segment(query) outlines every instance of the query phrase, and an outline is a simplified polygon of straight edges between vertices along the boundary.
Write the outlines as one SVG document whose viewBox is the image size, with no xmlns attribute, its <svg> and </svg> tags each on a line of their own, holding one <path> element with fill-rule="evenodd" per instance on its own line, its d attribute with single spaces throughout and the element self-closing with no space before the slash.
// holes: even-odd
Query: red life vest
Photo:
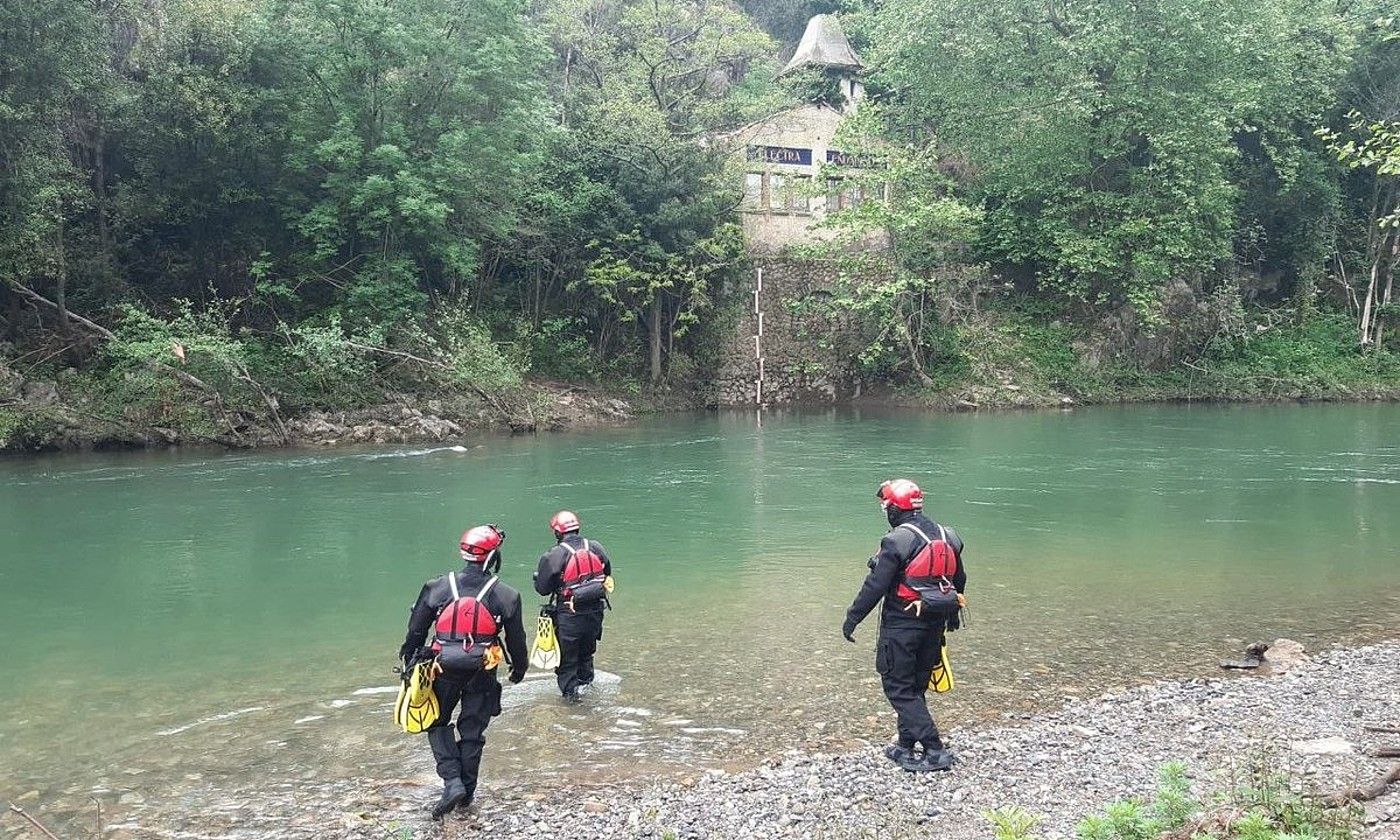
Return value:
<svg viewBox="0 0 1400 840">
<path fill-rule="evenodd" d="M 455 573 L 449 573 L 447 577 L 453 599 L 439 611 L 435 624 L 435 635 L 432 647 L 444 669 L 456 671 L 469 671 L 494 668 L 491 649 L 499 645 L 500 618 L 492 613 L 485 602 L 485 597 L 498 579 L 493 577 L 474 595 L 462 595 L 459 591 Z"/>
<path fill-rule="evenodd" d="M 900 527 L 906 528 L 923 538 L 925 544 L 905 566 L 902 579 L 896 588 L 896 594 L 900 599 L 910 602 L 933 600 L 929 596 L 936 594 L 945 594 L 954 589 L 951 579 L 956 575 L 958 568 L 958 557 L 953 545 L 947 540 L 945 531 L 940 524 L 937 539 L 931 539 L 912 523 L 903 523 Z"/>
<path fill-rule="evenodd" d="M 604 563 L 597 553 L 592 551 L 588 540 L 584 538 L 582 549 L 576 549 L 564 542 L 560 543 L 570 555 L 561 573 L 562 585 L 559 595 L 562 602 L 569 604 L 571 608 L 596 602 L 606 597 L 605 580 L 606 576 Z"/>
</svg>

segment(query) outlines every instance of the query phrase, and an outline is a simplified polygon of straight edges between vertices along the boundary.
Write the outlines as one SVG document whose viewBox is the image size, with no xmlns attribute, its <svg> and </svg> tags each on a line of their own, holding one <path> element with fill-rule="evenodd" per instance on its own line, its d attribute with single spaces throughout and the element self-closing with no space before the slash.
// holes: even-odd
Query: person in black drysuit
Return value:
<svg viewBox="0 0 1400 840">
<path fill-rule="evenodd" d="M 459 673 L 445 669 L 439 673 L 432 684 L 440 705 L 440 718 L 425 731 L 444 787 L 443 795 L 433 809 L 433 819 L 440 819 L 455 808 L 469 809 L 476 792 L 486 729 L 493 717 L 501 713 L 501 686 L 495 669 Z M 447 575 L 455 575 L 458 595 L 475 597 L 492 578 L 492 569 L 500 569 L 500 548 L 505 534 L 493 525 L 482 525 L 465 532 L 460 543 L 461 555 L 466 564 L 462 570 L 432 579 L 423 586 L 411 612 L 407 634 L 399 654 L 408 669 L 415 661 L 432 659 L 435 655 L 433 648 L 424 646 L 440 613 L 454 601 Z M 521 595 L 513 588 L 497 580 L 481 600 L 503 631 L 510 683 L 520 683 L 528 667 L 528 651 L 521 611 Z M 451 721 L 452 711 L 459 706 L 455 733 Z"/>
<path fill-rule="evenodd" d="M 943 748 L 943 741 L 927 707 L 926 695 L 930 674 L 939 661 L 946 631 L 958 628 L 958 614 L 917 614 L 896 594 L 906 567 L 924 547 L 926 541 L 903 524 L 912 524 L 931 539 L 939 539 L 939 525 L 922 513 L 923 494 L 912 481 L 898 480 L 883 483 L 877 492 L 891 529 L 884 537 L 861 588 L 847 612 L 841 633 L 851 642 L 857 626 L 883 598 L 876 648 L 876 668 L 885 694 L 897 716 L 898 737 L 896 743 L 886 748 L 885 755 L 904 769 L 914 771 L 950 769 L 954 756 Z M 944 527 L 942 533 L 958 558 L 957 570 L 951 581 L 961 599 L 967 581 L 962 561 L 963 542 L 951 528 Z M 924 748 L 922 757 L 915 752 L 916 745 Z"/>
<path fill-rule="evenodd" d="M 557 544 L 540 557 L 534 577 L 534 588 L 539 594 L 551 597 L 551 610 L 555 622 L 560 656 L 559 665 L 555 670 L 559 689 L 563 697 L 570 702 L 578 702 L 595 678 L 594 656 L 603 632 L 604 612 L 608 605 L 606 598 L 584 605 L 571 606 L 562 600 L 564 570 L 573 553 L 584 549 L 585 541 L 579 532 L 581 526 L 577 516 L 569 511 L 560 511 L 551 519 L 550 526 Z M 612 574 L 611 563 L 602 545 L 590 539 L 587 543 L 588 549 L 602 561 L 604 575 L 610 579 Z"/>
</svg>

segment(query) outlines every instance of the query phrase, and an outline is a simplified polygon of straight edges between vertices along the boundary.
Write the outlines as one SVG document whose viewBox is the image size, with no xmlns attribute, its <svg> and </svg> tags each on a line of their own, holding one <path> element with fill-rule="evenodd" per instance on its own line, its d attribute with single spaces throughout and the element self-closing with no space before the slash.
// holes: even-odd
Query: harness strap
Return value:
<svg viewBox="0 0 1400 840">
<path fill-rule="evenodd" d="M 906 528 L 912 531 L 922 538 L 926 544 L 933 542 L 924 532 L 912 523 L 901 523 L 900 527 Z M 939 533 L 939 541 L 946 541 L 946 533 L 944 527 L 938 523 Z"/>
<path fill-rule="evenodd" d="M 456 572 L 449 572 L 447 576 L 453 603 L 457 601 L 460 597 L 456 576 Z"/>
<path fill-rule="evenodd" d="M 475 597 L 476 601 L 484 606 L 484 602 L 483 599 L 488 592 L 497 582 L 499 578 L 494 576 L 493 575 L 479 591 Z"/>
</svg>

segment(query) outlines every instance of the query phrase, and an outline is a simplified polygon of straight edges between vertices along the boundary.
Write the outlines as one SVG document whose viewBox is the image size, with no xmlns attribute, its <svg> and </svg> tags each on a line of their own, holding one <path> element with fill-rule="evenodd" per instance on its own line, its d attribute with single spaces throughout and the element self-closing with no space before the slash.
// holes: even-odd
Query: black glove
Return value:
<svg viewBox="0 0 1400 840">
<path fill-rule="evenodd" d="M 854 643 L 853 635 L 857 625 L 849 619 L 843 623 L 842 630 L 843 637 L 849 642 Z"/>
<path fill-rule="evenodd" d="M 403 661 L 406 666 L 411 666 L 413 658 L 416 656 L 420 648 L 417 646 L 406 643 L 400 648 L 399 655 L 399 659 Z"/>
<path fill-rule="evenodd" d="M 508 679 L 511 684 L 519 684 L 523 679 L 525 674 L 525 670 L 512 670 Z"/>
</svg>

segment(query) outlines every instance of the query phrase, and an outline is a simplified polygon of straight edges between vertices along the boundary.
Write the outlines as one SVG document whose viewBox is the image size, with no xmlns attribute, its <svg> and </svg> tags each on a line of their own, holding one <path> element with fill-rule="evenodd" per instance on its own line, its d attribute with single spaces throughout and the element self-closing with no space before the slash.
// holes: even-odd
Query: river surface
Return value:
<svg viewBox="0 0 1400 840">
<path fill-rule="evenodd" d="M 65 826 L 97 797 L 113 816 L 151 804 L 174 814 L 211 790 L 245 798 L 304 780 L 433 779 L 424 739 L 398 734 L 391 721 L 394 655 L 420 583 L 458 565 L 455 543 L 465 526 L 492 521 L 506 528 L 504 579 L 526 592 L 527 621 L 540 601 L 529 590 L 536 557 L 552 543 L 546 523 L 555 508 L 573 508 L 613 557 L 618 586 L 599 655 L 600 685 L 582 708 L 565 707 L 544 677 L 505 688 L 506 713 L 489 729 L 485 789 L 546 784 L 570 764 L 572 780 L 605 782 L 744 765 L 793 747 L 836 749 L 889 736 L 893 723 L 872 671 L 874 614 L 847 645 L 837 628 L 885 526 L 872 492 L 882 478 L 905 475 L 923 484 L 931 514 L 965 536 L 971 622 L 949 642 L 959 689 L 936 702 L 937 717 L 956 735 L 957 726 L 1145 679 L 1208 673 L 1248 641 L 1290 635 L 1316 647 L 1392 634 L 1400 622 L 1400 405 L 1328 405 L 1307 407 L 1150 407 L 984 415 L 854 412 L 665 416 L 628 428 L 538 437 L 488 438 L 461 451 L 437 447 L 252 453 L 90 454 L 0 462 L 0 793 Z"/>
</svg>

